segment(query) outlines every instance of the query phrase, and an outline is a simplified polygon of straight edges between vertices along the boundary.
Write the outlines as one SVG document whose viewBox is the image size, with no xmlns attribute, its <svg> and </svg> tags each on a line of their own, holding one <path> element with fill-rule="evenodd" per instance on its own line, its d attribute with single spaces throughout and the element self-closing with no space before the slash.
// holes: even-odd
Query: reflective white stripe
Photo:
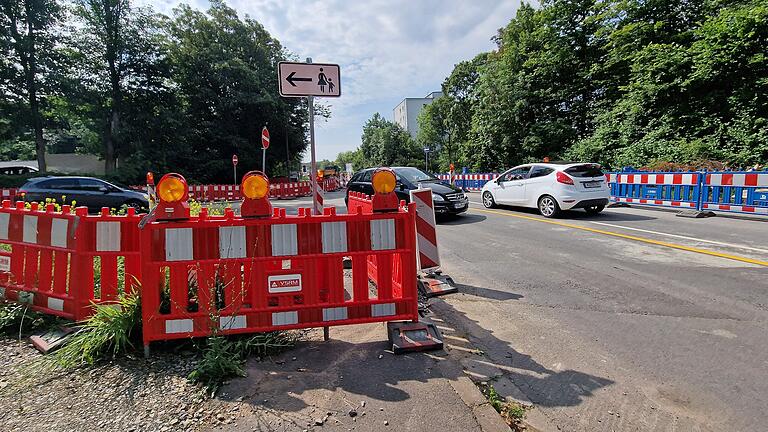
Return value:
<svg viewBox="0 0 768 432">
<path fill-rule="evenodd" d="M 322 237 L 323 253 L 346 252 L 347 250 L 347 239 L 346 222 L 326 222 L 321 224 L 322 226 Z"/>
<path fill-rule="evenodd" d="M 37 229 L 38 217 L 30 215 L 24 215 L 23 220 L 23 242 L 28 243 L 37 243 Z"/>
<path fill-rule="evenodd" d="M 323 321 L 327 321 L 344 320 L 348 319 L 348 314 L 347 307 L 337 307 L 333 308 L 323 308 Z"/>
<path fill-rule="evenodd" d="M 187 333 L 193 331 L 193 319 L 176 319 L 174 320 L 169 320 L 165 321 L 165 333 L 169 334 L 176 333 Z"/>
<path fill-rule="evenodd" d="M 287 312 L 278 312 L 272 313 L 272 326 L 289 325 L 298 324 L 298 311 L 289 311 Z"/>
<path fill-rule="evenodd" d="M 219 253 L 221 259 L 242 258 L 246 257 L 246 239 L 245 226 L 233 226 L 229 227 L 219 227 Z"/>
<path fill-rule="evenodd" d="M 297 232 L 297 228 L 296 224 L 275 224 L 271 226 L 272 244 L 272 256 L 298 255 Z"/>
<path fill-rule="evenodd" d="M 746 176 L 745 174 L 733 174 L 732 179 L 732 185 L 735 186 L 742 186 L 745 184 Z"/>
<path fill-rule="evenodd" d="M 66 248 L 67 246 L 67 240 L 68 220 L 59 218 L 52 219 L 51 234 L 51 246 Z"/>
<path fill-rule="evenodd" d="M 121 245 L 121 230 L 119 222 L 97 222 L 96 227 L 96 251 L 120 251 Z"/>
<path fill-rule="evenodd" d="M 694 174 L 683 174 L 682 179 L 682 184 L 687 185 L 695 185 L 695 178 Z"/>
<path fill-rule="evenodd" d="M 9 239 L 8 238 L 8 233 L 10 217 L 10 214 L 6 213 L 0 213 L 0 239 L 5 240 Z"/>
<path fill-rule="evenodd" d="M 170 228 L 165 230 L 165 241 L 166 261 L 172 261 L 193 260 L 193 247 L 192 228 Z"/>
<path fill-rule="evenodd" d="M 235 316 L 223 316 L 219 318 L 219 328 L 223 330 L 243 329 L 247 327 L 247 317 L 244 315 L 237 315 Z"/>
<path fill-rule="evenodd" d="M 371 316 L 373 317 L 390 316 L 395 315 L 396 311 L 395 303 L 387 303 L 385 304 L 375 304 L 371 305 Z"/>
<path fill-rule="evenodd" d="M 370 221 L 371 237 L 371 250 L 382 250 L 395 249 L 395 225 L 393 219 L 377 219 Z"/>
<path fill-rule="evenodd" d="M 50 309 L 64 312 L 64 300 L 56 298 L 49 297 L 47 300 L 47 305 L 49 310 Z"/>
<path fill-rule="evenodd" d="M 720 174 L 711 174 L 710 177 L 709 185 L 716 186 L 720 186 L 722 183 L 722 175 Z"/>
</svg>

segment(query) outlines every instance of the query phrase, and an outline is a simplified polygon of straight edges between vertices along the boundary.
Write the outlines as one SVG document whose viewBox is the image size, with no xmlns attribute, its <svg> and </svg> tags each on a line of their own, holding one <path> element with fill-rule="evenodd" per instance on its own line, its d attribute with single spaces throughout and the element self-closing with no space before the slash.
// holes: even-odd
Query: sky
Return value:
<svg viewBox="0 0 768 432">
<path fill-rule="evenodd" d="M 334 160 L 339 152 L 356 149 L 360 144 L 363 124 L 376 112 L 392 121 L 394 107 L 406 97 L 422 97 L 433 91 L 437 91 L 456 63 L 471 59 L 477 54 L 495 48 L 490 38 L 513 17 L 520 4 L 520 0 L 334 0 L 312 1 L 280 0 L 228 0 L 227 4 L 237 10 L 241 17 L 248 16 L 260 22 L 272 36 L 301 60 L 311 57 L 315 63 L 340 63 L 342 97 L 320 101 L 331 107 L 331 119 L 315 121 L 317 159 Z M 136 0 L 138 5 L 151 5 L 156 11 L 170 15 L 177 4 L 186 3 L 198 9 L 208 9 L 208 0 Z M 303 158 L 309 160 L 309 150 Z"/>
</svg>

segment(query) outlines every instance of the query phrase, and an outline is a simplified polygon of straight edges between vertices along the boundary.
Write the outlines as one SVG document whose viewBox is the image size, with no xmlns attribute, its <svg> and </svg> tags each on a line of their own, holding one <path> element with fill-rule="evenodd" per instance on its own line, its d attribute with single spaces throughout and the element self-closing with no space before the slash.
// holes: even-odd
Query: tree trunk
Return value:
<svg viewBox="0 0 768 432">
<path fill-rule="evenodd" d="M 27 40 L 28 45 L 27 50 L 28 56 L 27 61 L 26 76 L 28 95 L 28 101 L 32 117 L 32 124 L 34 132 L 39 173 L 45 173 L 47 169 L 45 158 L 46 148 L 43 133 L 43 127 L 37 95 L 37 84 L 35 80 L 37 71 L 36 56 L 35 36 L 33 24 L 33 13 L 31 9 L 31 2 L 28 0 L 25 3 L 26 14 Z"/>
<path fill-rule="evenodd" d="M 104 139 L 105 161 L 105 172 L 110 173 L 114 172 L 116 165 L 116 150 L 115 139 L 119 126 L 119 113 L 114 105 L 111 110 L 111 113 L 108 124 L 106 128 Z"/>
</svg>

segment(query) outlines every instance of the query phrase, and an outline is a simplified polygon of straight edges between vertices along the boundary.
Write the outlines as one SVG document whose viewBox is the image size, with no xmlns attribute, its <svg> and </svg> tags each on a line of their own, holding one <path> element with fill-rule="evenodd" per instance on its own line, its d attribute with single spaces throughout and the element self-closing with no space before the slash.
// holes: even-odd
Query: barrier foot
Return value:
<svg viewBox="0 0 768 432">
<path fill-rule="evenodd" d="M 631 206 L 627 203 L 623 202 L 615 202 L 608 204 L 607 208 L 627 208 Z"/>
<path fill-rule="evenodd" d="M 387 322 L 388 339 L 394 354 L 401 354 L 409 352 L 437 350 L 443 349 L 443 344 L 442 335 L 433 323 L 423 322 Z"/>
<path fill-rule="evenodd" d="M 694 218 L 705 218 L 717 216 L 714 212 L 710 211 L 686 210 L 684 210 L 679 212 L 675 216 L 679 217 Z"/>
<path fill-rule="evenodd" d="M 145 359 L 149 358 L 150 354 L 150 346 L 149 344 L 145 344 L 144 347 L 144 357 Z"/>
<path fill-rule="evenodd" d="M 419 290 L 427 297 L 431 297 L 458 292 L 458 288 L 452 278 L 437 271 L 432 273 L 428 273 L 418 278 L 418 282 Z"/>
<path fill-rule="evenodd" d="M 330 327 L 326 327 L 323 327 L 323 340 L 327 342 L 330 339 L 329 332 Z"/>
</svg>

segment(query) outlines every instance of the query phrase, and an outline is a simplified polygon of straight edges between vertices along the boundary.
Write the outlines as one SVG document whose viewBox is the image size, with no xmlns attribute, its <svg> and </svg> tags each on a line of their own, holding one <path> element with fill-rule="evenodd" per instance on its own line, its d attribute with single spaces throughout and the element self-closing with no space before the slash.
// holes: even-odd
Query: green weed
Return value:
<svg viewBox="0 0 768 432">
<path fill-rule="evenodd" d="M 500 396 L 491 383 L 481 385 L 481 389 L 491 405 L 502 417 L 508 425 L 516 430 L 525 416 L 525 407 L 517 402 L 510 402 Z"/>
<path fill-rule="evenodd" d="M 43 314 L 38 313 L 30 309 L 28 304 L 8 302 L 0 302 L 0 333 L 5 334 L 17 334 L 28 333 L 40 329 L 51 327 L 57 323 L 58 318 Z"/>
</svg>

